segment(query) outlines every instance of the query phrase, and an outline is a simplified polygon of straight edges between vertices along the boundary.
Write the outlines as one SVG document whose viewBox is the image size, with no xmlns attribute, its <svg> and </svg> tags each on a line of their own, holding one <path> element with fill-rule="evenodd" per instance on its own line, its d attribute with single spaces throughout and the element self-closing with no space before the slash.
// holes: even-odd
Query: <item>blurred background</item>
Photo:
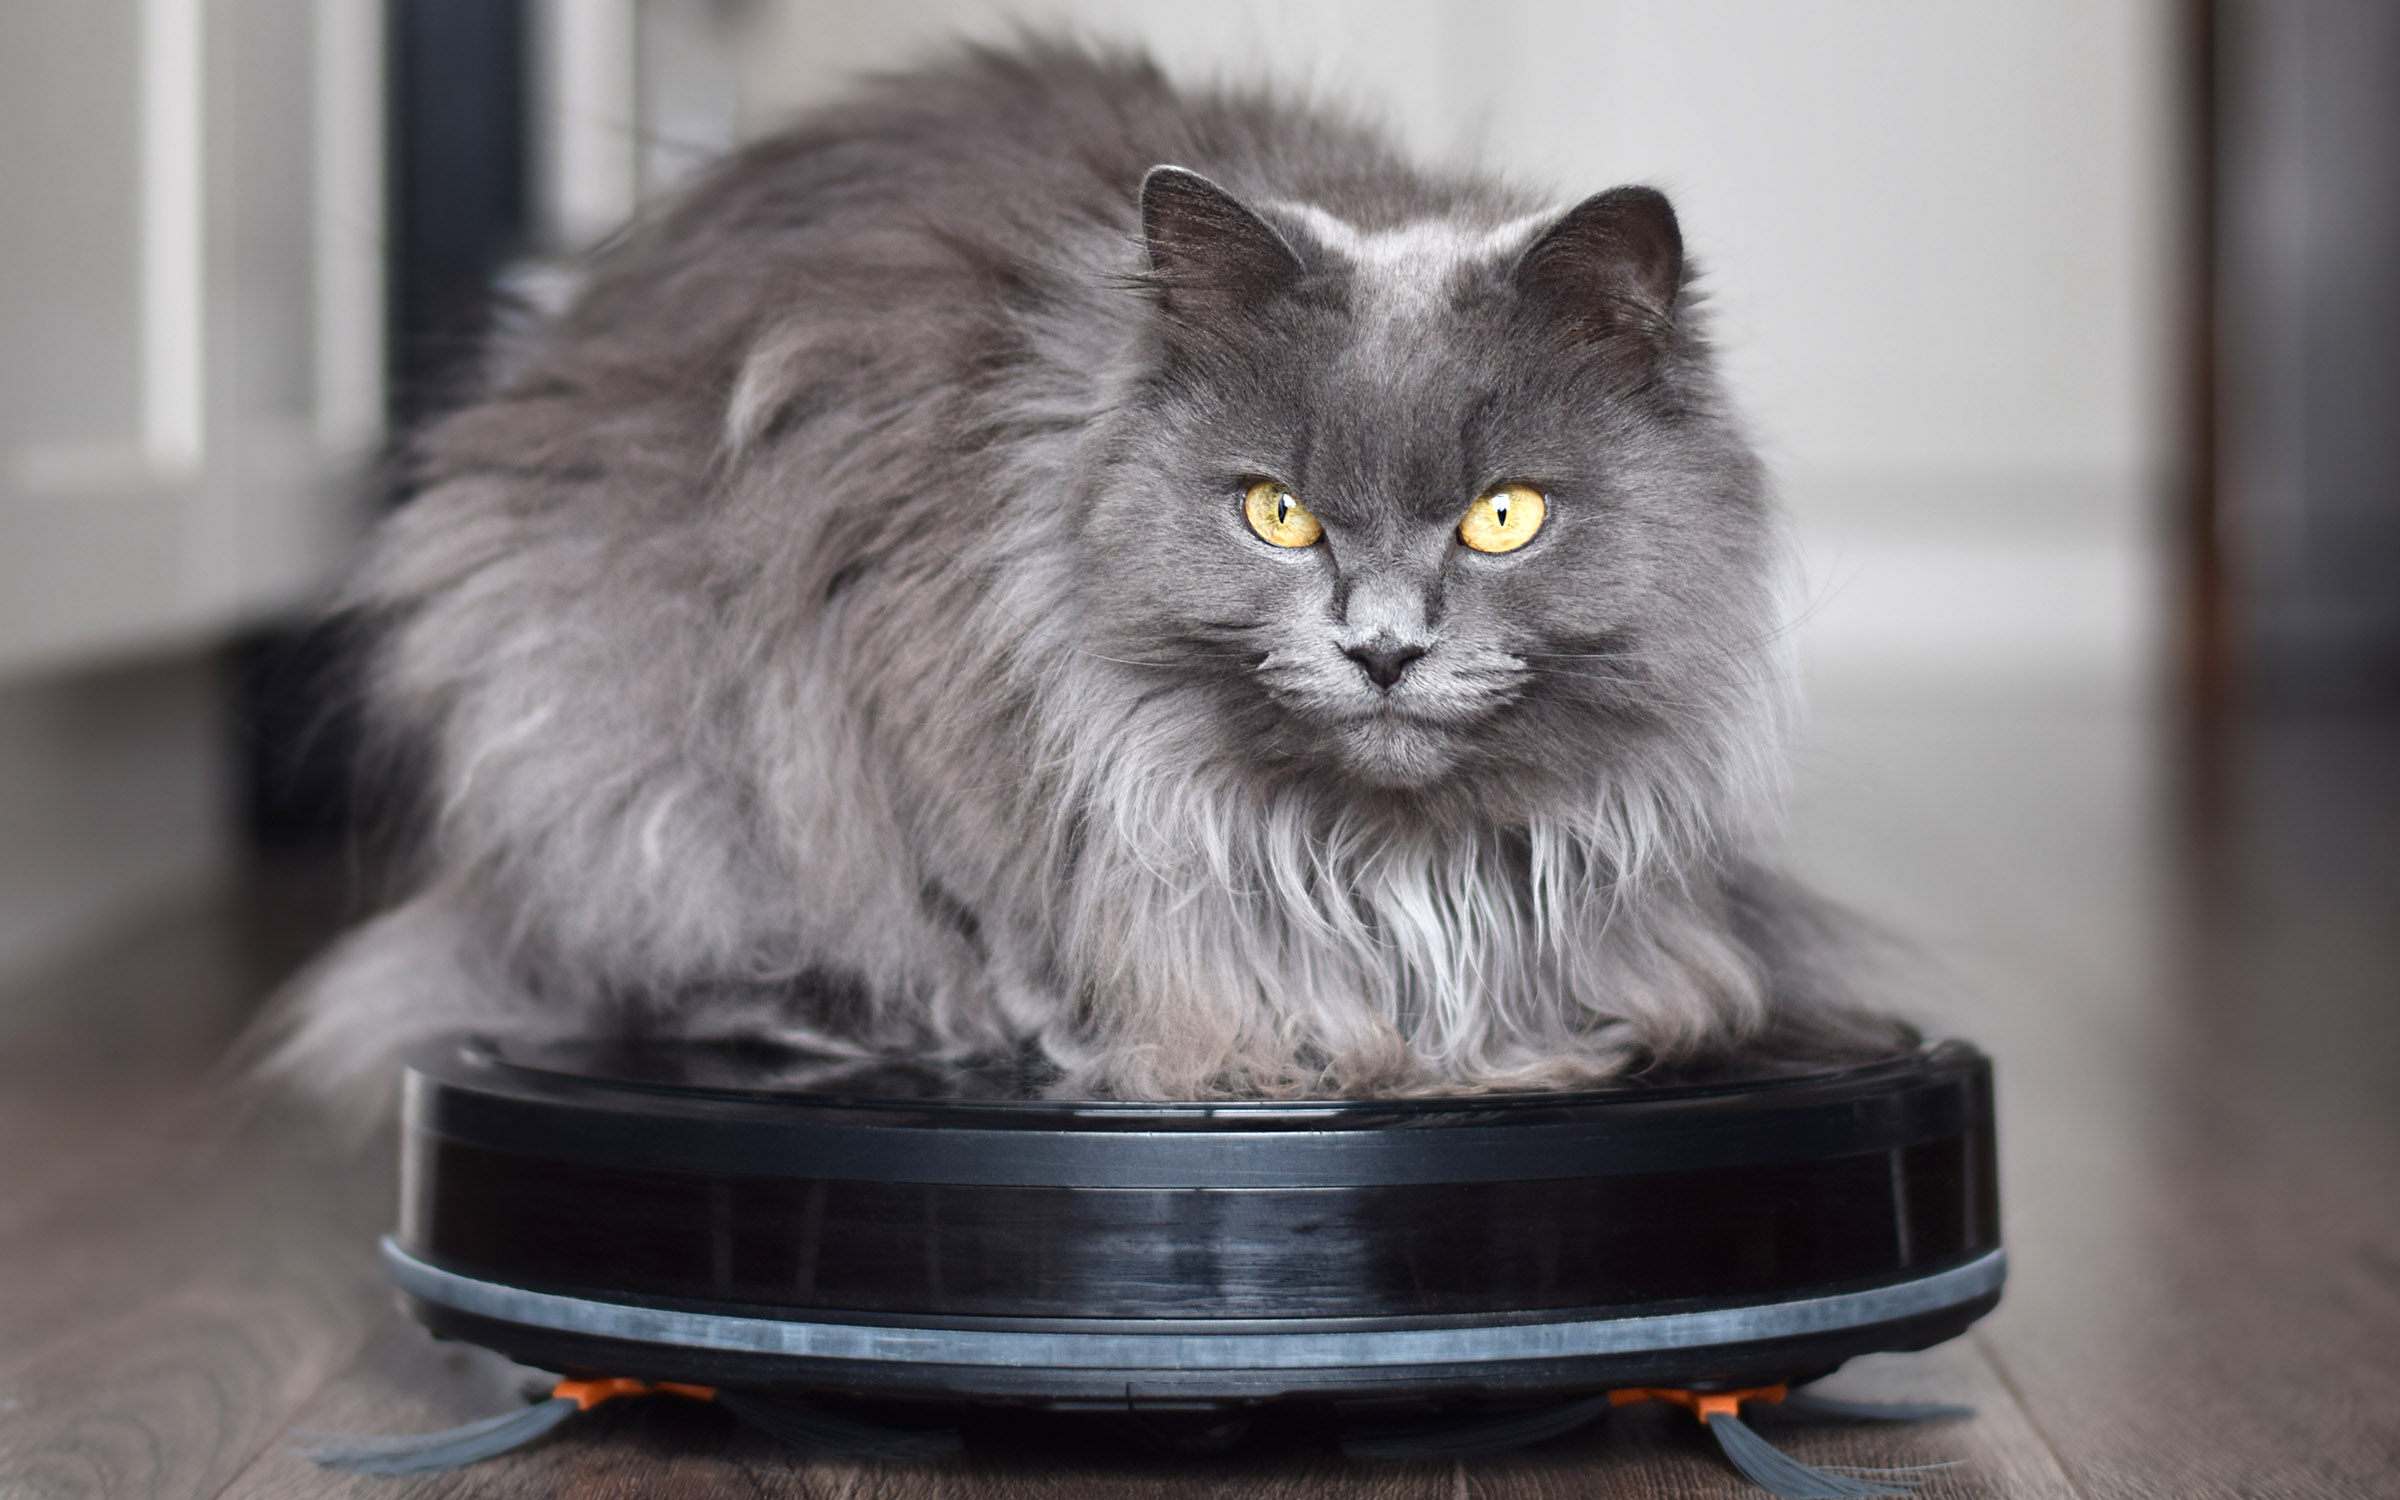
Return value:
<svg viewBox="0 0 2400 1500">
<path fill-rule="evenodd" d="M 1704 270 L 1728 367 L 1794 512 L 1808 568 L 1805 659 L 1829 743 L 1900 705 L 2078 704 L 2124 726 L 2095 796 L 2124 809 L 2194 768 L 2202 798 L 2229 724 L 2388 711 L 2400 686 L 2400 104 L 2400 9 L 2332 0 L 1824 0 L 1248 0 L 1081 0 L 1003 5 L 957 0 L 32 0 L 0 9 L 0 973 L 53 964 L 133 914 L 222 882 L 256 859 L 354 849 L 362 814 L 347 771 L 346 645 L 309 622 L 393 493 L 387 458 L 408 426 L 472 390 L 478 341 L 498 308 L 540 302 L 558 266 L 727 146 L 956 34 L 1001 37 L 1016 19 L 1142 43 L 1191 80 L 1278 78 L 1385 119 L 1424 157 L 1479 164 L 1574 196 L 1627 180 L 1668 189 Z"/>
</svg>

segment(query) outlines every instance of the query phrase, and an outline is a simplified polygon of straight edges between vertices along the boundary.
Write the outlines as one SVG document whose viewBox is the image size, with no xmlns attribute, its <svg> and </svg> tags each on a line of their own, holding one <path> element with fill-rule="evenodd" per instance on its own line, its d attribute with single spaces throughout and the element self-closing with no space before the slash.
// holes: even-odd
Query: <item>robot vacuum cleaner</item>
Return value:
<svg viewBox="0 0 2400 1500">
<path fill-rule="evenodd" d="M 428 1328 L 551 1371 L 751 1393 L 1137 1412 L 1252 1408 L 1297 1402 L 1482 1411 L 1650 1386 L 1700 1392 L 1790 1386 L 1872 1351 L 1920 1349 L 1958 1334 L 1995 1305 L 2002 1288 L 1989 1063 L 1955 1041 L 1891 1062 L 1807 1076 L 1728 1078 L 1570 1093 L 1314 1102 L 1061 1102 L 897 1072 L 812 1085 L 778 1054 L 686 1045 L 542 1047 L 464 1039 L 423 1050 L 406 1075 L 401 1222 L 382 1252 L 407 1309 Z"/>
</svg>

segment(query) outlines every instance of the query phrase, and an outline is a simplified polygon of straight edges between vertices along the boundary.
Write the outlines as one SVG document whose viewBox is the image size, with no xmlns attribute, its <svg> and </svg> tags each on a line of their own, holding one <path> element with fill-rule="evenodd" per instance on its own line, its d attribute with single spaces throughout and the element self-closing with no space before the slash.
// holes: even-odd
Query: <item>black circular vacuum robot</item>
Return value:
<svg viewBox="0 0 2400 1500">
<path fill-rule="evenodd" d="M 1921 1348 L 1959 1333 L 1996 1303 L 2001 1287 L 1989 1062 L 1970 1046 L 1946 1042 L 1903 1060 L 1814 1076 L 1631 1087 L 1583 1093 L 1366 1101 L 1141 1104 L 963 1096 L 901 1072 L 814 1092 L 784 1084 L 774 1056 L 692 1046 L 530 1048 L 465 1039 L 423 1051 L 407 1075 L 402 1220 L 384 1255 L 408 1307 L 428 1327 L 545 1368 L 744 1388 L 1120 1410 L 1242 1405 L 1286 1398 L 1510 1400 L 1639 1385 L 1748 1386 L 1813 1378 L 1866 1351 Z"/>
</svg>

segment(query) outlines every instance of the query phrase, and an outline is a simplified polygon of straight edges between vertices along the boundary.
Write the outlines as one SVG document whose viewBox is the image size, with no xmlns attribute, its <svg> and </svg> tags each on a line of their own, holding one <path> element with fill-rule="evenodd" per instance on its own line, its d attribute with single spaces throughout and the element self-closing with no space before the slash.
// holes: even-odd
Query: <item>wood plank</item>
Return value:
<svg viewBox="0 0 2400 1500">
<path fill-rule="evenodd" d="M 246 1106 L 203 1089 L 266 995 L 326 941 L 366 877 L 343 866 L 319 862 L 275 863 L 163 901 L 43 971 L 14 977 L 0 993 L 0 1236 L 95 1182 L 116 1181 L 164 1144 L 223 1137 Z M 137 1203 L 160 1184 L 127 1185 L 122 1196 Z"/>
<path fill-rule="evenodd" d="M 47 1201 L 0 1234 L 0 1372 L 49 1356 L 52 1347 L 88 1338 L 92 1328 L 211 1281 L 266 1287 L 263 1278 L 283 1274 L 297 1286 L 318 1284 L 337 1271 L 351 1285 L 369 1285 L 372 1240 L 390 1217 L 392 1170 L 379 1151 L 371 1161 L 319 1156 L 283 1126 L 232 1133 L 203 1130 L 196 1139 L 138 1141 L 98 1159 L 94 1173 L 48 1196 Z"/>
<path fill-rule="evenodd" d="M 324 882 L 302 869 L 164 904 L 75 960 L 12 985 L 0 1003 L 0 1158 L 0 1354 L 0 1494 L 206 1497 L 218 1491 L 288 1420 L 291 1410 L 352 1358 L 367 1328 L 388 1304 L 370 1249 L 391 1202 L 388 1151 L 366 1160 L 322 1152 L 304 1122 L 258 1115 L 208 1082 L 213 1069 L 264 993 L 317 943 L 332 917 Z"/>
<path fill-rule="evenodd" d="M 2400 1008 L 2391 1003 L 2400 957 L 2400 725 L 2367 721 L 2257 726 L 2239 751 L 2241 794 L 2211 843 L 2157 821 L 2157 749 L 2129 715 L 2086 711 L 2011 714 L 2004 706 L 1851 723 L 1820 784 L 1821 851 L 1846 848 L 1836 882 L 1915 932 L 1934 936 L 1957 986 L 1944 1011 L 1997 1056 L 2005 1207 L 2014 1274 L 2007 1301 L 1975 1334 L 2083 1494 L 2190 1497 L 2391 1495 L 2400 1468 L 2400 1290 L 2386 1274 L 2400 1230 Z"/>
<path fill-rule="evenodd" d="M 350 1360 L 389 1300 L 370 1252 L 374 1230 L 386 1216 L 388 1172 L 327 1169 L 272 1132 L 268 1138 L 163 1151 L 136 1183 L 183 1178 L 187 1189 L 108 1206 L 102 1189 L 58 1205 L 0 1244 L 0 1410 L 0 1494 L 204 1498 L 216 1493 L 286 1426 L 293 1411 Z"/>
</svg>

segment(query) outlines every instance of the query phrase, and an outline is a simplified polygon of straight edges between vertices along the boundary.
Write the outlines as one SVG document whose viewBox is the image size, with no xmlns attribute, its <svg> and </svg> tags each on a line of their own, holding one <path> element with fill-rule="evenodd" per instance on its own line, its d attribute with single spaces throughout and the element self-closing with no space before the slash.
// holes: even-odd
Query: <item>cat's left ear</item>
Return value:
<svg viewBox="0 0 2400 1500">
<path fill-rule="evenodd" d="M 1289 243 L 1256 213 L 1206 177 L 1179 167 L 1163 165 L 1152 168 L 1141 183 L 1140 202 L 1143 232 L 1148 255 L 1148 280 L 1171 311 L 1214 312 L 1256 305 L 1289 288 L 1307 269 Z"/>
<path fill-rule="evenodd" d="M 1564 316 L 1577 331 L 1592 336 L 1631 331 L 1660 339 L 1670 330 L 1684 270 L 1682 240 L 1674 211 L 1664 195 L 1648 187 L 1626 186 L 1600 193 L 1573 207 L 1532 243 L 1519 259 L 1512 276 L 1521 293 Z"/>
</svg>

